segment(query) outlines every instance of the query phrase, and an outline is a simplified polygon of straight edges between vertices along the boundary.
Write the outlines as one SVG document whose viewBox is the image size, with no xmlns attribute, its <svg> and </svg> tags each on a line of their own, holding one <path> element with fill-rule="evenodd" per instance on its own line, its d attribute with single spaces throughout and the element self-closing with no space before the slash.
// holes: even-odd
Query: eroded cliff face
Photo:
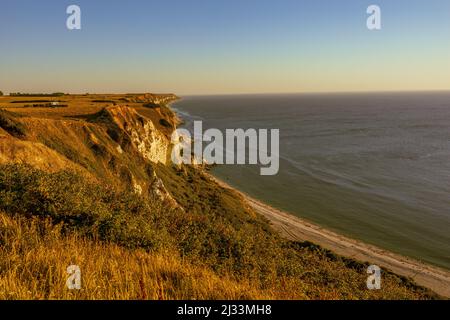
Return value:
<svg viewBox="0 0 450 320">
<path fill-rule="evenodd" d="M 156 165 L 171 166 L 170 155 L 172 146 L 167 133 L 159 129 L 155 121 L 138 113 L 135 108 L 125 105 L 109 106 L 95 114 L 85 116 L 80 119 L 54 119 L 34 117 L 25 117 L 8 114 L 9 120 L 21 128 L 23 134 L 17 135 L 12 132 L 8 132 L 8 128 L 0 128 L 0 163 L 24 163 L 43 170 L 52 171 L 67 169 L 75 170 L 134 191 L 139 194 L 154 196 L 165 204 L 183 210 L 167 189 L 155 170 Z M 159 110 L 155 110 L 156 120 L 160 113 Z M 145 96 L 146 101 L 152 97 Z"/>
<path fill-rule="evenodd" d="M 156 164 L 171 165 L 170 161 L 170 157 L 172 146 L 169 138 L 158 129 L 156 127 L 152 120 L 140 115 L 134 109 L 127 107 L 119 106 L 106 109 L 105 112 L 109 114 L 110 118 L 122 134 L 126 134 L 130 139 L 125 139 L 126 143 L 122 145 L 117 145 L 117 151 L 122 155 L 124 150 L 137 150 L 144 160 Z M 134 191 L 139 194 L 143 193 L 147 186 L 147 191 L 158 197 L 162 201 L 175 208 L 183 209 L 166 188 L 161 178 L 157 175 L 155 171 L 152 172 L 151 182 L 145 181 L 138 181 L 133 175 L 132 180 Z"/>
<path fill-rule="evenodd" d="M 167 164 L 170 156 L 170 152 L 171 148 L 169 139 L 157 129 L 152 121 L 138 114 L 135 110 L 128 107 L 111 107 L 105 111 L 110 113 L 112 121 L 117 125 L 120 130 L 129 135 L 131 142 L 140 154 L 147 160 L 157 163 Z M 118 147 L 121 148 L 120 144 Z"/>
</svg>

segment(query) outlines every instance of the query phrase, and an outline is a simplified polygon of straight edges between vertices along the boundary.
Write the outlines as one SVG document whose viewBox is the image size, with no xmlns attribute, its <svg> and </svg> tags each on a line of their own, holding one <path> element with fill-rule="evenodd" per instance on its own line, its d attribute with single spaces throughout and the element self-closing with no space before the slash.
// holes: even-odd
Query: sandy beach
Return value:
<svg viewBox="0 0 450 320">
<path fill-rule="evenodd" d="M 222 186 L 234 190 L 243 196 L 246 201 L 254 210 L 268 219 L 274 228 L 280 232 L 287 239 L 299 241 L 310 241 L 343 256 L 366 262 L 380 266 L 380 268 L 389 270 L 397 274 L 411 278 L 418 284 L 428 288 L 440 295 L 444 297 L 450 298 L 450 272 L 382 249 L 338 234 L 295 216 L 272 207 L 245 194 L 216 178 L 212 176 L 210 176 Z"/>
</svg>

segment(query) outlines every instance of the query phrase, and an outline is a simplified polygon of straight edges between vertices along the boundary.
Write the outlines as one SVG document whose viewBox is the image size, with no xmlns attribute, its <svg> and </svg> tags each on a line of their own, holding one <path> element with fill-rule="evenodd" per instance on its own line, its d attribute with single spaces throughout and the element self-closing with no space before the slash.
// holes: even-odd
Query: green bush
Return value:
<svg viewBox="0 0 450 320">
<path fill-rule="evenodd" d="M 264 230 L 258 222 L 250 222 L 245 211 L 237 207 L 227 212 L 226 204 L 222 202 L 221 192 L 207 194 L 211 202 L 197 198 L 198 204 L 191 207 L 188 212 L 181 213 L 176 210 L 161 205 L 160 201 L 148 196 L 139 196 L 130 191 L 122 190 L 93 179 L 89 179 L 73 171 L 63 171 L 56 173 L 47 173 L 25 165 L 1 165 L 0 170 L 0 209 L 8 213 L 49 218 L 57 224 L 62 223 L 65 229 L 80 232 L 84 235 L 106 241 L 111 241 L 127 247 L 135 248 L 139 247 L 151 250 L 175 246 L 182 255 L 199 261 L 217 271 L 230 271 L 238 275 L 253 275 L 257 271 L 267 275 L 273 272 L 275 264 L 282 258 L 278 237 L 273 233 Z"/>
<path fill-rule="evenodd" d="M 65 94 L 61 92 L 57 92 L 48 94 L 44 93 L 23 93 L 18 92 L 14 93 L 10 93 L 10 96 L 21 97 L 60 97 L 65 95 Z"/>
<path fill-rule="evenodd" d="M 47 173 L 22 165 L 1 165 L 0 170 L 0 209 L 8 213 L 51 218 L 54 223 L 62 223 L 66 229 L 76 230 L 85 235 L 107 241 L 112 241 L 128 247 L 140 247 L 148 249 L 156 249 L 166 245 L 167 238 L 156 217 L 160 216 L 161 210 L 132 192 L 120 192 L 111 186 L 103 185 L 74 172 L 66 171 L 55 173 Z"/>
</svg>

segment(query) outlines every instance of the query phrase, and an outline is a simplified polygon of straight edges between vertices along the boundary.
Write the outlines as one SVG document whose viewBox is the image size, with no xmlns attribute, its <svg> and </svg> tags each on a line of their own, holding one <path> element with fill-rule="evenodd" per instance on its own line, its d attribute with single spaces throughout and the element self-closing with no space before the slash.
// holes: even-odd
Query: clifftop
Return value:
<svg viewBox="0 0 450 320">
<path fill-rule="evenodd" d="M 170 154 L 169 128 L 163 126 L 156 120 L 165 119 L 174 129 L 176 120 L 164 103 L 172 101 L 177 97 L 173 95 L 164 96 L 148 94 L 115 99 L 120 102 L 124 99 L 136 101 L 144 110 L 148 117 L 138 114 L 136 106 L 120 105 L 108 96 L 108 100 L 90 99 L 92 102 L 85 107 L 91 112 L 100 109 L 96 113 L 72 115 L 72 105 L 68 108 L 57 108 L 50 110 L 42 108 L 30 109 L 16 104 L 7 111 L 1 111 L 0 116 L 4 123 L 10 123 L 0 127 L 0 163 L 19 163 L 31 165 L 39 169 L 55 172 L 67 168 L 74 169 L 84 174 L 107 180 L 123 187 L 132 187 L 139 192 L 155 190 L 154 184 L 163 185 L 152 168 L 152 164 L 167 164 Z M 149 103 L 153 104 L 151 108 L 141 106 Z M 69 103 L 74 103 L 77 97 L 71 98 Z M 81 104 L 78 111 L 84 111 Z M 20 128 L 19 135 L 14 128 Z"/>
</svg>

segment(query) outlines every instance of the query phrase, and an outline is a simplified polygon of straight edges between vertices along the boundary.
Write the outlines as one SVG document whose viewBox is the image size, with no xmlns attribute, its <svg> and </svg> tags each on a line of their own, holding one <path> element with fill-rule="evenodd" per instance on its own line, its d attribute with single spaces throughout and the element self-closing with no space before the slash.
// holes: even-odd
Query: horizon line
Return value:
<svg viewBox="0 0 450 320">
<path fill-rule="evenodd" d="M 4 97 L 8 96 L 12 93 L 20 93 L 25 95 L 42 94 L 64 93 L 64 95 L 115 95 L 126 94 L 135 95 L 152 93 L 150 94 L 172 94 L 181 97 L 208 96 L 225 96 L 248 95 L 298 95 L 302 94 L 309 95 L 344 94 L 362 94 L 405 93 L 443 93 L 450 92 L 450 88 L 448 89 L 429 89 L 421 90 L 423 89 L 400 90 L 366 90 L 344 91 L 289 91 L 285 92 L 281 91 L 275 92 L 251 92 L 229 93 L 197 93 L 179 94 L 175 92 L 159 92 L 155 91 L 135 92 L 120 92 L 116 91 L 112 92 L 96 92 L 92 93 L 84 92 L 72 92 L 74 93 L 58 91 L 44 92 L 37 91 L 35 92 L 17 92 L 12 91 L 7 94 L 4 91 L 3 95 Z"/>
</svg>

